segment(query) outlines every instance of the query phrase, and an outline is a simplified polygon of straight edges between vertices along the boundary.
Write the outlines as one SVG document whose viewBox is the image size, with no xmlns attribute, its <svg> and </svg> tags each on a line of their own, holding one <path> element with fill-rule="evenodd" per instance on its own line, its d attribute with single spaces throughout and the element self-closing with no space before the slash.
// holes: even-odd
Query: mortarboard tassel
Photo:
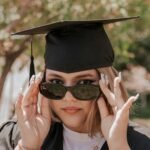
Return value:
<svg viewBox="0 0 150 150">
<path fill-rule="evenodd" d="M 32 45 L 32 43 L 33 37 L 31 37 L 31 50 L 30 63 L 30 70 L 29 81 L 33 74 L 34 76 L 35 74 L 35 72 L 34 59 Z"/>
</svg>

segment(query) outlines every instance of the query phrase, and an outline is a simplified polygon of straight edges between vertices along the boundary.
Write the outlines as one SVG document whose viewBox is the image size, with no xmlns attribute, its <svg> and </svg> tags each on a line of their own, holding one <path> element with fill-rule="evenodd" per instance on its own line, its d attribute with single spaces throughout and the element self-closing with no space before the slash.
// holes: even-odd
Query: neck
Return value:
<svg viewBox="0 0 150 150">
<path fill-rule="evenodd" d="M 64 126 L 71 130 L 75 132 L 82 133 L 89 133 L 87 128 L 79 127 L 70 127 L 65 124 L 64 125 Z"/>
</svg>

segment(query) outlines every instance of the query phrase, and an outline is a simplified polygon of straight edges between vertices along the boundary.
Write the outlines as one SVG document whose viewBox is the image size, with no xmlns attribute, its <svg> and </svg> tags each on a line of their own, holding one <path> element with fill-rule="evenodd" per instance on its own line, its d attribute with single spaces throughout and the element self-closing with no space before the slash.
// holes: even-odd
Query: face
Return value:
<svg viewBox="0 0 150 150">
<path fill-rule="evenodd" d="M 86 129 L 81 128 L 85 125 L 85 123 L 87 118 L 90 111 L 93 100 L 86 101 L 82 101 L 75 98 L 70 92 L 71 91 L 67 91 L 64 97 L 60 100 L 49 100 L 51 108 L 57 115 L 66 126 L 72 130 L 79 132 L 86 132 Z M 48 81 L 54 84 L 62 84 L 65 86 L 73 86 L 77 84 L 93 84 L 98 85 L 99 76 L 98 75 L 95 69 L 72 73 L 68 73 L 60 72 L 52 70 L 47 69 L 46 72 L 46 81 Z"/>
</svg>

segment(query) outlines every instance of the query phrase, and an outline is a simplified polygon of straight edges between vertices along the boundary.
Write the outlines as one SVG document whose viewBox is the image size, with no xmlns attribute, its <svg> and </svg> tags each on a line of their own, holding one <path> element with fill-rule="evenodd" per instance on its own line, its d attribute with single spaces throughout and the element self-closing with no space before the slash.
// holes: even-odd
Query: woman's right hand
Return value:
<svg viewBox="0 0 150 150">
<path fill-rule="evenodd" d="M 18 125 L 20 129 L 21 139 L 22 146 L 27 148 L 28 149 L 32 149 L 39 150 L 41 147 L 47 135 L 50 128 L 51 122 L 51 116 L 49 107 L 49 103 L 47 99 L 43 97 L 41 97 L 41 103 L 39 107 L 40 108 L 40 112 L 39 113 L 38 106 L 39 86 L 40 81 L 41 83 L 42 77 L 41 72 L 40 74 L 31 77 L 30 84 L 26 89 L 24 94 L 22 93 L 19 94 L 18 99 L 16 103 L 16 107 L 15 107 L 18 123 Z"/>
</svg>

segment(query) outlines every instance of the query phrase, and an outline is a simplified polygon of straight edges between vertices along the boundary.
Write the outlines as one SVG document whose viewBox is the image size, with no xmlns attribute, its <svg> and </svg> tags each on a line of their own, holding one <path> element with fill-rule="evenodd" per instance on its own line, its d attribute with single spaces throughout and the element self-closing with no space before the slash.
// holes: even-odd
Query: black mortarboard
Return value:
<svg viewBox="0 0 150 150">
<path fill-rule="evenodd" d="M 138 18 L 139 17 L 126 17 L 128 18 L 124 18 L 106 19 L 100 20 L 78 21 L 63 21 L 45 25 L 33 28 L 12 34 L 15 35 L 29 35 L 42 34 L 46 34 L 46 41 L 45 62 L 46 68 L 68 73 L 86 70 L 95 68 L 111 66 L 114 60 L 114 53 L 109 39 L 103 27 L 103 25 L 122 21 Z"/>
</svg>

